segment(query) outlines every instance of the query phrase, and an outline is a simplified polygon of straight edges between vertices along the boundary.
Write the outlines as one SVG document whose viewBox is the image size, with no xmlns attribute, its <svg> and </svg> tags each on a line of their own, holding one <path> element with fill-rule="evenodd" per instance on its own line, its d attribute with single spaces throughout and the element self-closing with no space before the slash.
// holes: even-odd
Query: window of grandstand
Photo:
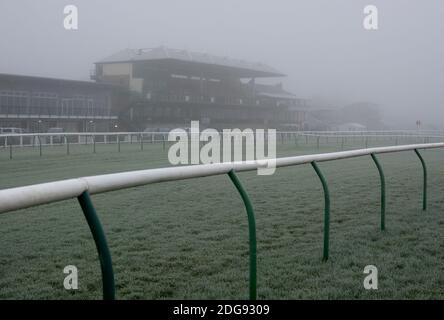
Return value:
<svg viewBox="0 0 444 320">
<path fill-rule="evenodd" d="M 29 97 L 27 92 L 21 91 L 0 91 L 0 114 L 18 114 L 22 112 L 27 109 Z"/>
</svg>

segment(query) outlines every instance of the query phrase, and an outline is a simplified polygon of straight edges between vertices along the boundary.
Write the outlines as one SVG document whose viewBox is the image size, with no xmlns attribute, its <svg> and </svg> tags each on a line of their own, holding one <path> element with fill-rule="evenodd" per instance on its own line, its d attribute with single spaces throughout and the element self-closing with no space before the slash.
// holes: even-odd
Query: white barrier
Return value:
<svg viewBox="0 0 444 320">
<path fill-rule="evenodd" d="M 74 144 L 86 144 L 112 144 L 141 142 L 141 140 L 153 143 L 167 141 L 169 132 L 85 132 L 81 133 L 77 132 L 69 132 L 65 133 L 37 133 L 15 134 L 0 134 L 0 147 L 6 148 L 11 146 L 18 147 L 43 146 Z M 302 137 L 306 139 L 313 138 L 318 139 L 323 138 L 328 140 L 330 138 L 355 139 L 357 138 L 366 139 L 366 145 L 372 139 L 388 138 L 395 139 L 397 144 L 399 139 L 405 139 L 409 143 L 419 143 L 418 139 L 422 139 L 421 143 L 431 142 L 430 139 L 444 139 L 444 132 L 440 131 L 421 131 L 395 130 L 393 131 L 277 131 L 276 136 L 281 142 L 288 141 Z M 203 131 L 199 135 L 206 135 Z"/>
<path fill-rule="evenodd" d="M 275 159 L 211 164 L 171 167 L 133 171 L 85 177 L 27 186 L 0 190 L 0 213 L 16 210 L 77 197 L 85 191 L 94 194 L 107 192 L 155 183 L 226 174 L 231 170 L 238 172 L 255 170 L 259 168 L 264 168 L 271 164 L 281 167 L 310 163 L 314 161 L 319 162 L 351 158 L 374 154 L 389 153 L 421 149 L 444 148 L 444 143 L 430 143 L 428 144 L 419 144 L 361 149 L 337 152 L 279 158 Z"/>
</svg>

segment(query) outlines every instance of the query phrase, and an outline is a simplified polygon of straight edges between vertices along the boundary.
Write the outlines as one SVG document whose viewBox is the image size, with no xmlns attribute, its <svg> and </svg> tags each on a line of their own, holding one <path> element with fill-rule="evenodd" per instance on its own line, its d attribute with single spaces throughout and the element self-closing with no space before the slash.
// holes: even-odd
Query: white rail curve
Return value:
<svg viewBox="0 0 444 320">
<path fill-rule="evenodd" d="M 266 167 L 270 164 L 279 167 L 283 167 L 310 163 L 314 161 L 319 162 L 350 158 L 374 154 L 389 153 L 419 149 L 428 149 L 444 147 L 444 142 L 438 143 L 418 144 L 360 149 L 346 151 L 279 158 L 275 159 L 247 161 L 170 167 L 133 171 L 77 178 L 0 190 L 0 213 L 12 211 L 49 203 L 75 198 L 87 191 L 91 194 L 96 194 L 155 183 L 226 174 L 232 169 L 237 172 L 250 171 Z"/>
</svg>

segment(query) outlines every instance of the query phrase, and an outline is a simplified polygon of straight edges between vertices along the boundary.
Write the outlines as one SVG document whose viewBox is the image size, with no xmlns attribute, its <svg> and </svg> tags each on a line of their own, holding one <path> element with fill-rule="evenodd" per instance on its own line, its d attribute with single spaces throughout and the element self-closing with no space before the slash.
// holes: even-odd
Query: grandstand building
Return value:
<svg viewBox="0 0 444 320">
<path fill-rule="evenodd" d="M 46 132 L 50 128 L 62 128 L 66 131 L 76 132 L 91 131 L 108 131 L 117 124 L 117 117 L 112 110 L 113 105 L 116 101 L 115 94 L 116 90 L 113 86 L 87 81 L 79 81 L 6 74 L 0 74 L 0 128 L 19 128 L 26 132 Z"/>
<path fill-rule="evenodd" d="M 205 54 L 159 47 L 154 49 L 124 50 L 96 63 L 91 78 L 96 81 L 82 81 L 7 74 L 0 74 L 0 128 L 10 128 L 5 132 L 46 132 L 51 128 L 62 129 L 67 132 L 104 131 L 123 131 L 164 130 L 180 127 L 189 127 L 191 120 L 199 120 L 202 127 L 210 127 L 218 129 L 235 127 L 268 128 L 300 130 L 304 127 L 307 102 L 284 90 L 281 83 L 269 85 L 259 83 L 258 79 L 276 78 L 285 77 L 282 73 L 266 65 Z"/>
<path fill-rule="evenodd" d="M 268 127 L 302 130 L 305 121 L 306 101 L 284 90 L 282 84 L 268 85 L 258 83 L 256 79 L 285 77 L 282 73 L 266 65 L 182 50 L 176 50 L 163 47 L 151 49 L 126 49 L 96 63 L 91 78 L 100 84 L 108 84 L 117 85 L 127 89 L 131 92 L 127 107 L 118 110 L 120 124 L 128 130 L 136 131 L 148 128 L 161 127 L 169 128 L 189 125 L 191 120 L 200 120 L 203 126 L 210 126 L 214 128 L 241 127 Z"/>
</svg>

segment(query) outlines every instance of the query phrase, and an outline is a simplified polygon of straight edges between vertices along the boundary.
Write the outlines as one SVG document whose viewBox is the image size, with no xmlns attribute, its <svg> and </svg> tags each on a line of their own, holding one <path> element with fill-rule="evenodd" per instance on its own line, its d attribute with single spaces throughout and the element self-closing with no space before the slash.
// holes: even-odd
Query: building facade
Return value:
<svg viewBox="0 0 444 320">
<path fill-rule="evenodd" d="M 124 50 L 96 63 L 92 77 L 97 83 L 117 85 L 129 90 L 131 94 L 127 108 L 119 110 L 119 119 L 122 125 L 129 130 L 137 131 L 155 127 L 171 127 L 186 126 L 192 120 L 200 120 L 203 125 L 218 128 L 237 126 L 242 127 L 268 127 L 293 129 L 303 129 L 307 104 L 305 100 L 301 99 L 283 89 L 281 84 L 273 85 L 259 84 L 257 80 L 265 78 L 279 78 L 285 75 L 266 65 L 205 54 L 159 47 L 154 49 Z"/>
<path fill-rule="evenodd" d="M 194 120 L 199 120 L 203 127 L 210 127 L 220 129 L 233 127 L 268 128 L 300 130 L 304 128 L 307 102 L 284 90 L 281 83 L 269 86 L 257 80 L 284 77 L 285 75 L 266 65 L 205 54 L 159 47 L 154 49 L 124 50 L 96 63 L 91 78 L 96 81 L 81 81 L 6 74 L 0 74 L 0 128 L 18 128 L 26 132 L 46 132 L 51 128 L 63 128 L 65 132 L 106 131 L 138 131 L 186 127 Z"/>
<path fill-rule="evenodd" d="M 117 115 L 113 113 L 114 87 L 87 81 L 77 81 L 18 75 L 0 74 L 0 127 L 11 127 L 20 128 L 27 132 L 46 132 L 50 128 L 62 128 L 68 132 L 99 131 L 109 131 L 118 121 Z"/>
</svg>

